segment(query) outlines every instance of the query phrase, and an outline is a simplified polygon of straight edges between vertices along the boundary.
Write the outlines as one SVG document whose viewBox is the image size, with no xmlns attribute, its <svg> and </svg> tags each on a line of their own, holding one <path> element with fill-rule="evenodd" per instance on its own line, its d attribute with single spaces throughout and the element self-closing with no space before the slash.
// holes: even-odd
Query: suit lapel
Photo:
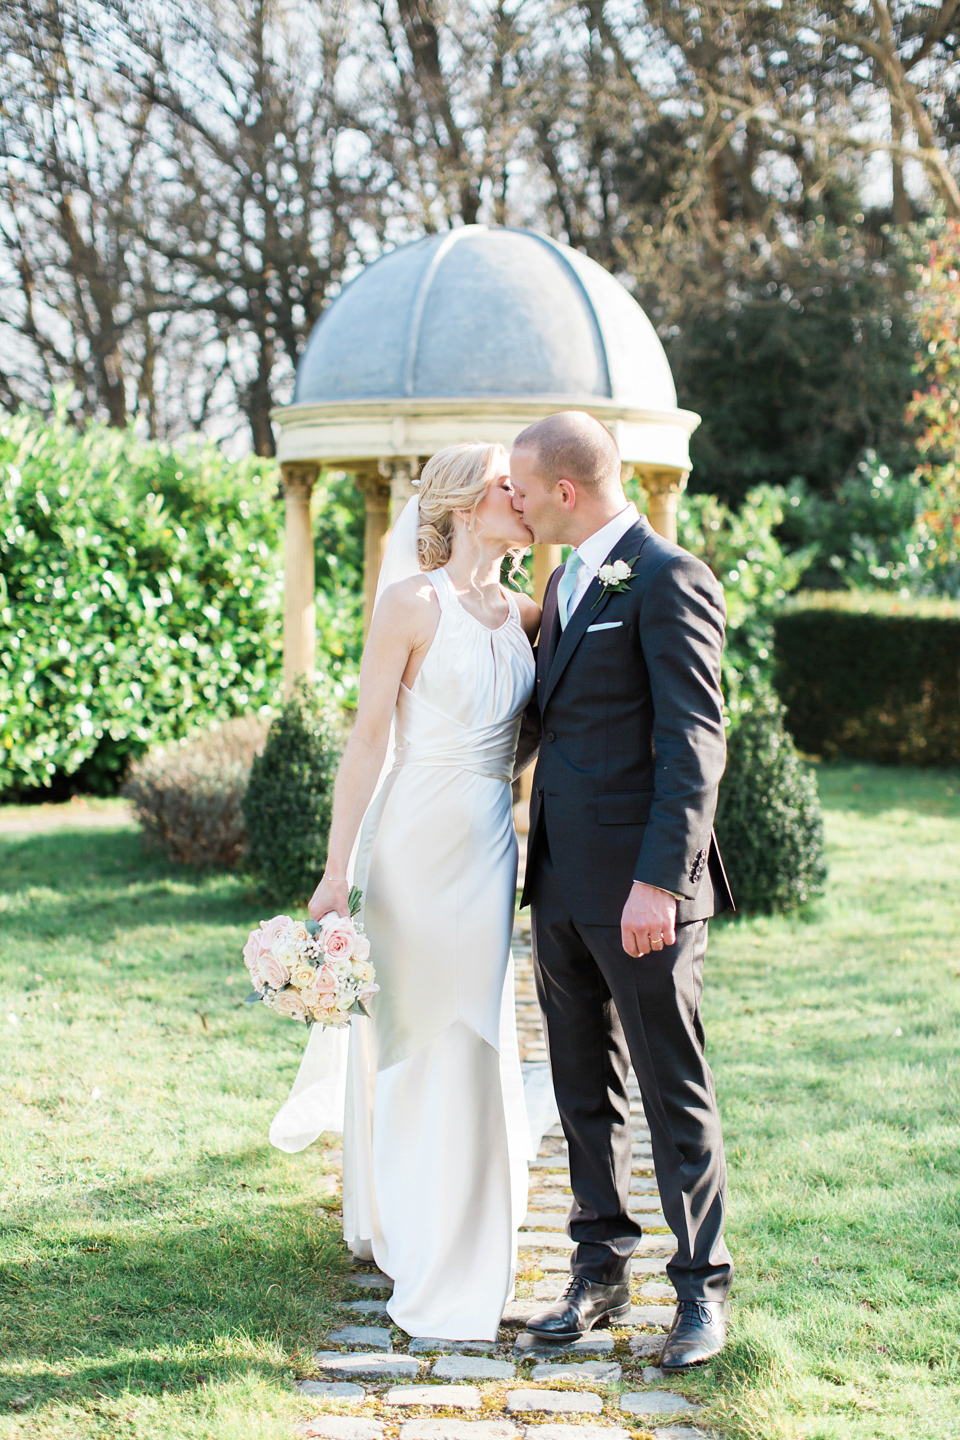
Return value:
<svg viewBox="0 0 960 1440">
<path fill-rule="evenodd" d="M 545 671 L 546 680 L 540 700 L 540 709 L 542 713 L 565 668 L 590 624 L 594 624 L 610 598 L 611 592 L 600 584 L 599 579 L 594 577 L 548 657 L 549 669 Z M 616 559 L 637 555 L 650 532 L 646 521 L 641 517 L 612 549 L 603 563 L 609 563 Z M 553 610 L 559 632 L 559 618 L 556 611 L 556 594 L 554 589 Z"/>
</svg>

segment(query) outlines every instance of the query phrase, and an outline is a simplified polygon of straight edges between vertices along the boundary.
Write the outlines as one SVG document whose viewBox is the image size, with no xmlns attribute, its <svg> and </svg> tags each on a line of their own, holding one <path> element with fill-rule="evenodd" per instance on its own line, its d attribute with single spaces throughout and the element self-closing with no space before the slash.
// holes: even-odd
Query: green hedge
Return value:
<svg viewBox="0 0 960 1440">
<path fill-rule="evenodd" d="M 282 522 L 274 466 L 262 461 L 231 462 L 212 444 L 194 444 L 180 450 L 139 440 L 134 433 L 92 426 L 80 435 L 61 416 L 52 423 L 23 412 L 0 422 L 0 793 L 14 794 L 74 777 L 77 788 L 113 789 L 129 759 L 152 744 L 180 738 L 200 724 L 276 704 L 281 667 L 280 529 Z"/>
<path fill-rule="evenodd" d="M 818 595 L 800 595 L 775 622 L 776 687 L 786 707 L 786 723 L 801 750 L 827 758 L 846 757 L 888 763 L 955 765 L 960 762 L 960 606 L 952 602 L 830 592 Z"/>
</svg>

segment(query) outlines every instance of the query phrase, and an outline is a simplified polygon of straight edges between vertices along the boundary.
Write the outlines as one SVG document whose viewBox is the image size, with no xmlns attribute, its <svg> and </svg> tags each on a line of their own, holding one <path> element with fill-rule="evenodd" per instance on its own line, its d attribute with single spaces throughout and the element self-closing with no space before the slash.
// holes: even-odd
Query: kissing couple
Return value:
<svg viewBox="0 0 960 1440">
<path fill-rule="evenodd" d="M 632 1063 L 647 1118 L 662 1209 L 678 1246 L 666 1269 L 679 1301 L 660 1364 L 677 1371 L 711 1358 L 724 1343 L 732 1262 L 723 1237 L 726 1178 L 719 1116 L 699 1010 L 709 917 L 733 905 L 711 827 L 726 754 L 719 672 L 726 614 L 720 586 L 705 564 L 657 535 L 623 493 L 619 451 L 611 431 L 585 412 L 567 411 L 534 423 L 518 436 L 509 456 L 499 444 L 461 443 L 434 454 L 391 535 L 361 669 L 357 719 L 337 776 L 326 869 L 308 907 L 315 920 L 332 911 L 346 916 L 351 882 L 364 891 L 363 919 L 380 988 L 368 1017 L 352 1020 L 340 1088 L 332 1086 L 330 1050 L 341 1034 L 314 1028 L 290 1099 L 270 1129 L 273 1143 L 294 1151 L 336 1124 L 325 1111 L 343 1104 L 344 1229 L 352 1253 L 375 1262 L 395 1282 L 387 1313 L 411 1337 L 493 1341 L 513 1288 L 531 1148 L 515 1029 L 511 942 L 518 864 L 510 783 L 536 756 L 523 903 L 532 906 L 533 960 L 558 1109 L 569 1149 L 571 1268 L 561 1295 L 526 1327 L 543 1339 L 564 1342 L 629 1313 L 631 1260 L 642 1230 L 629 1210 L 631 1140 L 627 1074 Z M 547 585 L 542 608 L 500 583 L 505 556 L 516 570 L 531 541 L 574 547 Z"/>
</svg>

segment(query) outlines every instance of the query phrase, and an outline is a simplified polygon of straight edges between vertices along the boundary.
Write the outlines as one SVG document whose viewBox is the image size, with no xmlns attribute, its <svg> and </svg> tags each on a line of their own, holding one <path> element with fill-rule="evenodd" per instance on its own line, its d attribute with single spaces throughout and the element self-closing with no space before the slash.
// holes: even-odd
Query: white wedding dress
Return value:
<svg viewBox="0 0 960 1440">
<path fill-rule="evenodd" d="M 343 1209 L 345 1236 L 354 1254 L 371 1259 L 395 1282 L 387 1310 L 396 1324 L 413 1336 L 493 1340 L 514 1285 L 518 1229 L 526 1209 L 530 1140 L 517 1047 L 510 948 L 518 867 L 510 782 L 520 720 L 534 685 L 534 659 L 513 598 L 504 625 L 491 631 L 462 608 L 445 570 L 427 572 L 441 604 L 439 628 L 411 689 L 401 686 L 395 717 L 395 759 L 363 821 L 353 877 L 364 892 L 363 919 L 380 988 L 369 1018 L 351 1022 L 345 1096 Z M 300 1149 L 331 1125 L 327 1115 L 340 1104 L 340 1033 L 314 1027 L 297 1083 L 271 1129 L 271 1140 L 286 1150 Z"/>
</svg>

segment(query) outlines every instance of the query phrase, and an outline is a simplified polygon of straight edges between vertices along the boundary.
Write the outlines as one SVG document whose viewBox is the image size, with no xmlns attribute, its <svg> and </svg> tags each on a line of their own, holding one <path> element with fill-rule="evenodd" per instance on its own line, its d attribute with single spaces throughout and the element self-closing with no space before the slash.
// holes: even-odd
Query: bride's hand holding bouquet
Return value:
<svg viewBox="0 0 960 1440">
<path fill-rule="evenodd" d="M 339 876 L 328 868 L 325 871 L 308 904 L 308 913 L 314 922 L 321 922 L 327 914 L 333 912 L 338 916 L 351 916 L 354 912 L 350 905 L 351 890 L 345 875 Z"/>
<path fill-rule="evenodd" d="M 370 959 L 370 943 L 353 917 L 362 905 L 361 891 L 337 885 L 336 903 L 322 903 L 318 912 L 314 902 L 324 889 L 325 879 L 318 887 L 310 906 L 311 917 L 318 913 L 322 918 L 302 922 L 285 915 L 275 916 L 250 933 L 242 954 L 254 988 L 246 1002 L 261 1002 L 281 1016 L 312 1024 L 339 1027 L 349 1024 L 352 1014 L 368 1015 L 367 1003 L 379 989 Z"/>
</svg>

